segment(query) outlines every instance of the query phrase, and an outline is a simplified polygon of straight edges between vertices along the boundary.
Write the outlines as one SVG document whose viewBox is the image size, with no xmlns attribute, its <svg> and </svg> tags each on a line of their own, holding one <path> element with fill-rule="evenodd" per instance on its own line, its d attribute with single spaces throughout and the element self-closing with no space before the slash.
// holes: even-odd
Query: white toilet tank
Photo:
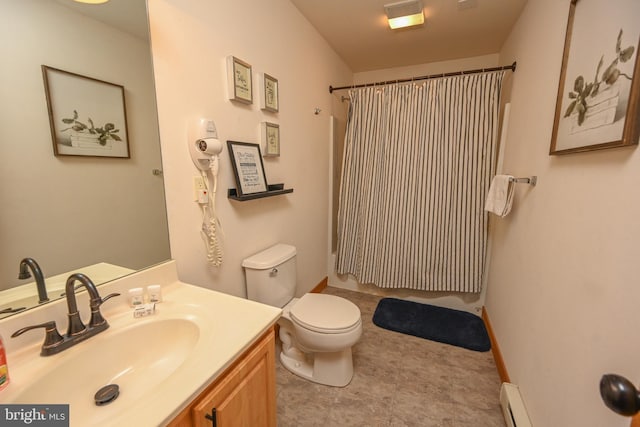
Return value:
<svg viewBox="0 0 640 427">
<path fill-rule="evenodd" d="M 282 244 L 277 244 L 243 260 L 242 265 L 245 270 L 246 276 L 247 299 L 282 308 L 295 296 L 296 282 L 296 248 L 290 245 Z"/>
</svg>

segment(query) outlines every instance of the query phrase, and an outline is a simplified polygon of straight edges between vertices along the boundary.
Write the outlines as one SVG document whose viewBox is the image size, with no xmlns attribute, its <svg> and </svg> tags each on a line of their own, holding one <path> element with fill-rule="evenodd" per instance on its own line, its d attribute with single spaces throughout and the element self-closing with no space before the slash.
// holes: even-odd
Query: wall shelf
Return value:
<svg viewBox="0 0 640 427">
<path fill-rule="evenodd" d="M 250 194 L 239 196 L 235 188 L 228 189 L 228 198 L 232 200 L 240 201 L 244 201 L 251 200 L 268 197 L 291 193 L 293 192 L 293 188 L 287 189 L 284 188 L 284 184 L 272 184 L 268 186 L 268 191 L 264 192 Z"/>
</svg>

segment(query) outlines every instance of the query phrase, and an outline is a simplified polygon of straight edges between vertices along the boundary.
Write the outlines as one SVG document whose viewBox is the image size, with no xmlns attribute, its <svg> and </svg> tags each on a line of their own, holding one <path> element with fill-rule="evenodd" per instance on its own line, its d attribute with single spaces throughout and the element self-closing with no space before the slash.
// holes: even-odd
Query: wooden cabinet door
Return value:
<svg viewBox="0 0 640 427">
<path fill-rule="evenodd" d="M 274 336 L 273 331 L 253 348 L 234 368 L 221 378 L 214 388 L 203 396 L 194 406 L 192 412 L 192 419 L 195 427 L 276 427 L 275 376 L 275 361 Z"/>
</svg>

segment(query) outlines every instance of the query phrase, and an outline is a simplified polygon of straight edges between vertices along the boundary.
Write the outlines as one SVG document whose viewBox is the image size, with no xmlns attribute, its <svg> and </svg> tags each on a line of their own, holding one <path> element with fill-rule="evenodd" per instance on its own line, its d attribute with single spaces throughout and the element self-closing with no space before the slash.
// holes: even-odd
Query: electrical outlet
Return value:
<svg viewBox="0 0 640 427">
<path fill-rule="evenodd" d="M 193 193 L 194 201 L 200 202 L 202 195 L 202 193 L 207 190 L 206 189 L 205 180 L 204 182 L 204 177 L 200 176 L 194 176 L 193 179 L 193 189 L 194 195 Z"/>
</svg>

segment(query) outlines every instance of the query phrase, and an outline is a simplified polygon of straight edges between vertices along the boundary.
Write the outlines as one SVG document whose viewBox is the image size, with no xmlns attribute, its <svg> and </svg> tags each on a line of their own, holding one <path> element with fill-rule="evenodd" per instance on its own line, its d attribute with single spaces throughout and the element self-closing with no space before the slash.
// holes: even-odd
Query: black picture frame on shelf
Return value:
<svg viewBox="0 0 640 427">
<path fill-rule="evenodd" d="M 269 188 L 266 177 L 259 144 L 227 140 L 227 145 L 234 174 L 237 188 L 237 194 L 240 196 L 267 192 Z"/>
</svg>

